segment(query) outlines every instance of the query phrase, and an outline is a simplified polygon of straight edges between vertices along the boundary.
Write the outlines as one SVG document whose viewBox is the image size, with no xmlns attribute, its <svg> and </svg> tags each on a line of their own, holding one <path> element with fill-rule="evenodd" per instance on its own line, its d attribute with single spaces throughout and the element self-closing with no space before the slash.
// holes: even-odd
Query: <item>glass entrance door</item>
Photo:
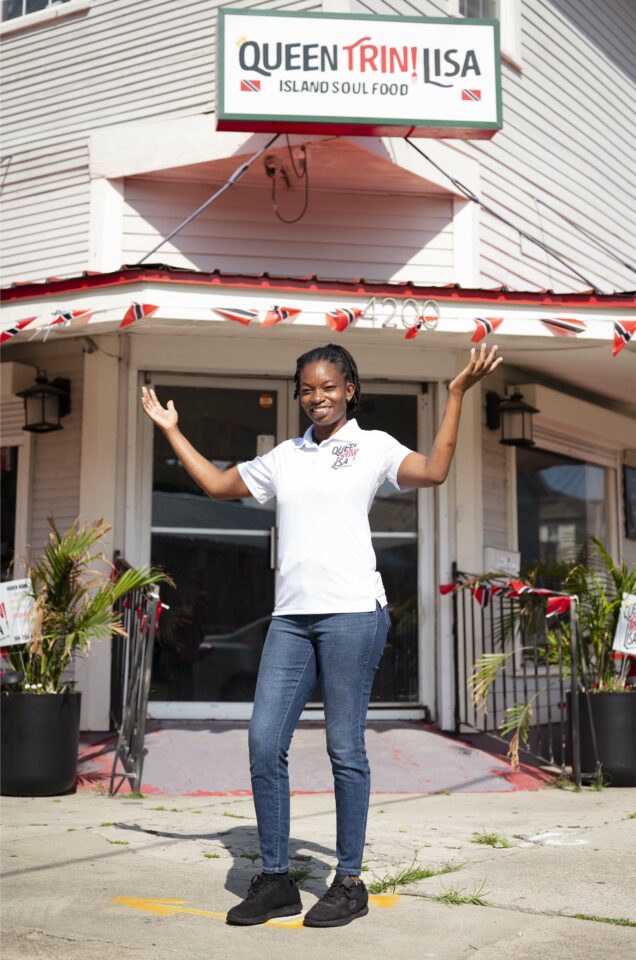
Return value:
<svg viewBox="0 0 636 960">
<path fill-rule="evenodd" d="M 276 509 L 274 501 L 261 507 L 254 499 L 215 501 L 206 496 L 190 478 L 161 433 L 154 433 L 151 560 L 173 577 L 174 588 L 162 587 L 162 598 L 169 607 L 161 619 L 152 672 L 151 701 L 251 702 L 261 653 L 274 601 L 273 539 L 275 535 Z M 283 382 L 260 385 L 230 380 L 218 386 L 182 383 L 156 386 L 161 400 L 173 399 L 179 415 L 180 428 L 197 449 L 222 470 L 267 451 L 284 437 L 286 386 Z"/>
<path fill-rule="evenodd" d="M 378 570 L 382 576 L 391 618 L 391 627 L 371 695 L 371 704 L 404 705 L 418 703 L 418 505 L 417 490 L 400 493 L 387 480 L 378 490 L 369 517 Z M 418 396 L 422 391 L 420 386 L 390 387 L 370 384 L 364 392 L 360 407 L 355 416 L 360 428 L 386 431 L 412 450 L 418 450 Z M 307 429 L 310 420 L 300 411 L 300 434 Z M 321 701 L 320 688 L 318 684 L 311 700 L 318 705 Z"/>
</svg>

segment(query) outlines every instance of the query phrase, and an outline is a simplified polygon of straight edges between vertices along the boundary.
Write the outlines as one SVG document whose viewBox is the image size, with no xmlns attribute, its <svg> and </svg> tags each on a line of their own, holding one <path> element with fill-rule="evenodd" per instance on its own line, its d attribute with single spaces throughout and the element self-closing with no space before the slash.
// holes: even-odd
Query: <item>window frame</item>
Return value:
<svg viewBox="0 0 636 960">
<path fill-rule="evenodd" d="M 0 37 L 5 37 L 66 18 L 89 10 L 94 0 L 68 0 L 64 3 L 49 4 L 45 9 L 25 14 L 6 20 L 0 20 Z"/>
<path fill-rule="evenodd" d="M 31 464 L 33 441 L 33 436 L 29 431 L 19 433 L 9 432 L 2 437 L 2 446 L 18 447 L 14 542 L 14 558 L 18 561 L 14 563 L 13 578 L 18 579 L 26 575 L 28 564 L 27 550 L 28 546 L 28 532 L 30 528 L 30 496 Z"/>
<path fill-rule="evenodd" d="M 501 53 L 502 60 L 519 70 L 522 70 L 522 57 L 521 0 L 499 0 L 499 13 Z M 464 17 L 460 12 L 460 0 L 448 0 L 448 15 L 460 19 Z"/>
</svg>

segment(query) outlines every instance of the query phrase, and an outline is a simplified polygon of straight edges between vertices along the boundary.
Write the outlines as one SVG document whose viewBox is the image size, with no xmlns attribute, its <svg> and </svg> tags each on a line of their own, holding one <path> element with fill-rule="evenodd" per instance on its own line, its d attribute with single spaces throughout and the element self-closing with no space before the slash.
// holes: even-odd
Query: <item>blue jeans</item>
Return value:
<svg viewBox="0 0 636 960">
<path fill-rule="evenodd" d="M 370 774 L 364 739 L 366 715 L 373 681 L 386 641 L 389 623 L 388 609 L 378 604 L 373 612 L 286 616 L 274 617 L 269 628 L 260 664 L 253 713 L 249 731 L 250 768 L 264 873 L 278 873 L 287 871 L 290 820 L 288 752 L 294 729 L 319 676 L 322 684 L 326 727 L 327 748 L 334 778 L 337 825 L 337 873 L 358 875 L 361 869 L 370 791 Z"/>
</svg>

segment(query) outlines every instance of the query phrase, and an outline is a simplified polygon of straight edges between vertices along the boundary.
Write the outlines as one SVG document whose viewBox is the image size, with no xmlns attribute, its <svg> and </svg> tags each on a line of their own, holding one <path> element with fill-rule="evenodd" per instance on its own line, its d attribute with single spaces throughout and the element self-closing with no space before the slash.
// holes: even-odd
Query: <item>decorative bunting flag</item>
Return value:
<svg viewBox="0 0 636 960">
<path fill-rule="evenodd" d="M 23 329 L 36 319 L 34 315 L 33 317 L 29 317 L 19 321 L 12 327 L 0 333 L 0 344 L 12 338 Z"/>
<path fill-rule="evenodd" d="M 583 320 L 568 318 L 557 318 L 543 319 L 539 320 L 552 334 L 559 336 L 574 336 L 587 329 L 586 324 Z"/>
<path fill-rule="evenodd" d="M 119 329 L 127 327 L 136 321 L 154 313 L 160 308 L 156 305 L 134 302 L 126 311 L 122 320 L 119 325 Z"/>
<path fill-rule="evenodd" d="M 410 340 L 415 339 L 422 328 L 424 324 L 424 318 L 420 316 L 415 324 L 407 329 L 404 338 Z"/>
<path fill-rule="evenodd" d="M 627 344 L 636 332 L 636 321 L 620 320 L 622 321 L 614 321 L 614 332 L 612 356 L 615 357 Z"/>
<path fill-rule="evenodd" d="M 300 309 L 281 306 L 273 306 L 267 313 L 263 321 L 261 321 L 261 325 L 265 327 L 269 327 L 282 322 L 292 322 L 301 313 Z"/>
<path fill-rule="evenodd" d="M 86 325 L 93 315 L 94 311 L 80 309 L 78 310 L 60 310 L 55 312 L 53 320 L 49 324 L 50 327 L 60 325 L 67 326 L 76 321 L 79 325 Z"/>
<path fill-rule="evenodd" d="M 326 320 L 330 328 L 336 332 L 342 332 L 355 322 L 363 314 L 363 310 L 358 308 L 338 308 L 329 311 L 325 314 Z"/>
<path fill-rule="evenodd" d="M 252 320 L 257 320 L 259 316 L 258 311 L 238 308 L 229 307 L 227 308 L 212 308 L 213 312 L 225 319 L 233 320 L 243 325 L 248 326 Z"/>
<path fill-rule="evenodd" d="M 572 604 L 572 598 L 569 596 L 554 596 L 549 598 L 547 602 L 546 615 L 548 617 L 555 616 L 569 612 Z"/>
<path fill-rule="evenodd" d="M 492 317 L 488 318 L 474 318 L 474 322 L 476 325 L 476 329 L 471 338 L 471 342 L 478 343 L 488 335 L 498 329 L 503 321 L 503 318 Z"/>
<path fill-rule="evenodd" d="M 486 583 L 474 588 L 472 588 L 470 592 L 478 604 L 483 608 L 487 608 L 490 604 L 491 599 L 504 590 L 503 586 Z"/>
</svg>

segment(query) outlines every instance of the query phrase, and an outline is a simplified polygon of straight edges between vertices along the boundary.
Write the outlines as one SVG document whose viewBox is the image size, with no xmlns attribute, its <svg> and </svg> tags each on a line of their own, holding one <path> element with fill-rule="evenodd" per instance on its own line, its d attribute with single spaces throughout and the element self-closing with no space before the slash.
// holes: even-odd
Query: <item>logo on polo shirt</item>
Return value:
<svg viewBox="0 0 636 960">
<path fill-rule="evenodd" d="M 332 465 L 332 469 L 339 469 L 344 467 L 348 467 L 352 465 L 358 452 L 358 444 L 354 442 L 345 444 L 341 444 L 334 447 L 331 452 L 337 458 Z"/>
</svg>

